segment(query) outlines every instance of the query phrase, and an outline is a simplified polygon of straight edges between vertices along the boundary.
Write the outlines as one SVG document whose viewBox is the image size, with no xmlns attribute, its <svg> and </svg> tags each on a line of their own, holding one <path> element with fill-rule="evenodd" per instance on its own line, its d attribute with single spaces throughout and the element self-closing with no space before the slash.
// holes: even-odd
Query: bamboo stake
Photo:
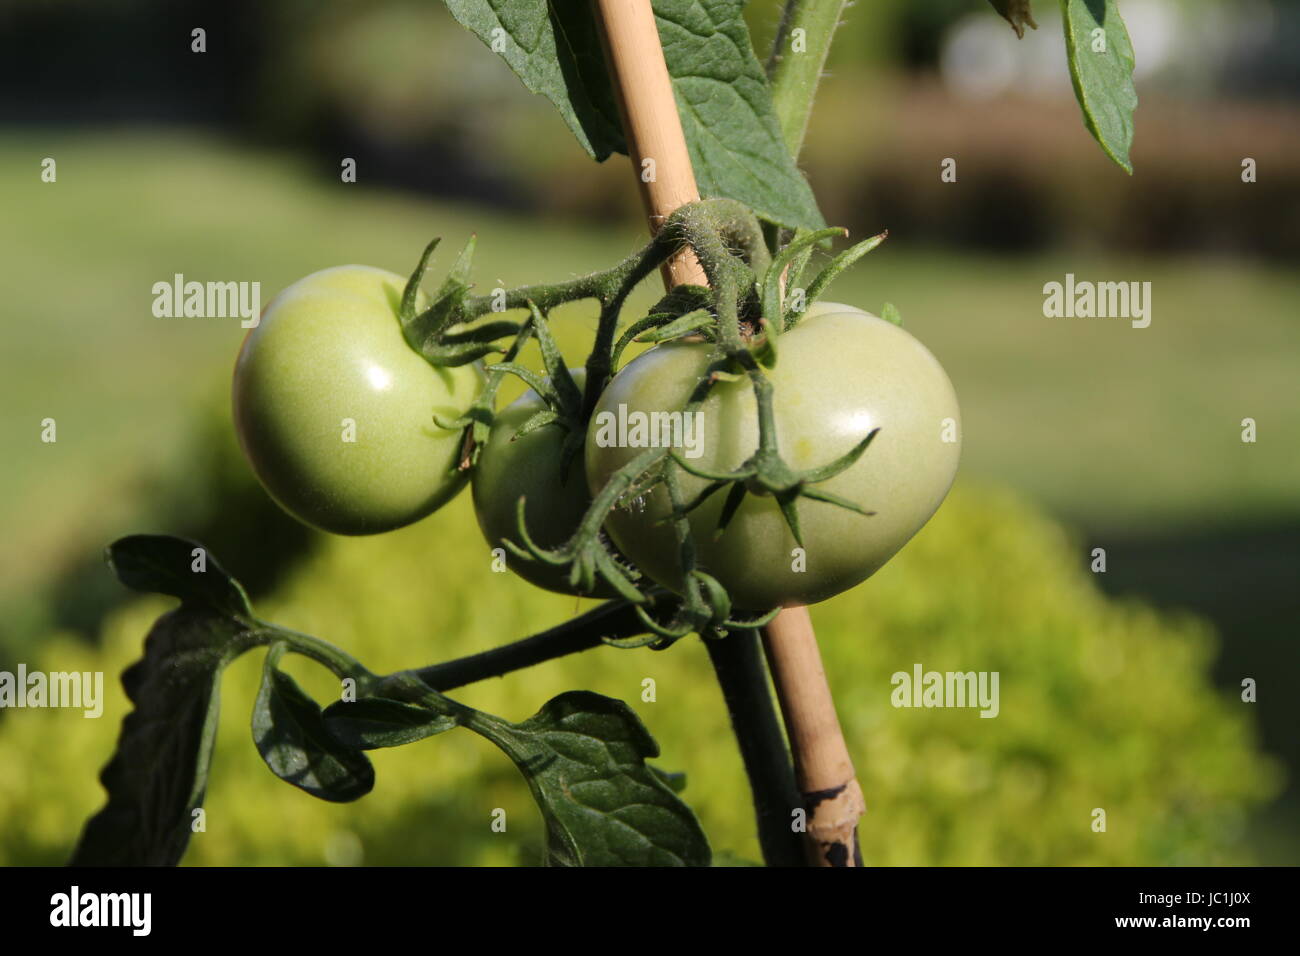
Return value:
<svg viewBox="0 0 1300 956">
<path fill-rule="evenodd" d="M 595 0 L 614 86 L 618 94 L 629 154 L 639 181 L 651 235 L 657 234 L 667 216 L 680 206 L 700 199 L 650 0 Z M 663 277 L 666 290 L 678 284 L 708 285 L 703 269 L 692 251 L 686 248 L 664 264 Z"/>
<path fill-rule="evenodd" d="M 834 707 L 807 607 L 785 608 L 764 630 L 764 644 L 793 752 L 797 779 L 807 817 L 807 854 L 812 866 L 861 866 L 855 826 L 866 809 Z M 603 29 L 607 59 L 619 98 L 630 157 L 638 177 L 652 235 L 677 207 L 700 198 L 650 0 L 593 0 Z M 684 283 L 703 285 L 708 283 L 694 254 L 688 248 L 664 265 L 665 288 Z"/>
<path fill-rule="evenodd" d="M 857 822 L 867 809 L 837 716 L 807 606 L 787 607 L 763 631 L 763 639 L 794 756 L 797 782 L 807 817 L 807 851 L 810 864 L 818 866 L 862 866 L 862 861 L 857 839 Z"/>
</svg>

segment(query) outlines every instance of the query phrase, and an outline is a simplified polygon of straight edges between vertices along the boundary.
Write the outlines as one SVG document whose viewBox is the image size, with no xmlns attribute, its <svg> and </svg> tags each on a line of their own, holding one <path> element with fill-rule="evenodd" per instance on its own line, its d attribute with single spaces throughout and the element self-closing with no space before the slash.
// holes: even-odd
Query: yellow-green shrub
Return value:
<svg viewBox="0 0 1300 956">
<path fill-rule="evenodd" d="M 813 611 L 830 679 L 870 809 L 860 830 L 864 856 L 870 864 L 1178 864 L 1244 862 L 1243 814 L 1277 788 L 1278 771 L 1257 752 L 1246 706 L 1216 695 L 1206 677 L 1214 639 L 1203 622 L 1101 597 L 1086 568 L 1084 553 L 1061 529 L 1006 493 L 960 485 L 927 528 L 876 578 Z M 260 671 L 260 652 L 236 661 L 224 680 L 222 724 L 206 803 L 207 829 L 193 838 L 186 864 L 311 864 L 365 861 L 374 864 L 512 864 L 537 862 L 543 834 L 525 786 L 504 756 L 469 732 L 455 731 L 400 749 L 374 753 L 379 781 L 373 793 L 350 806 L 321 803 L 272 777 L 252 747 L 247 721 Z M 494 573 L 466 496 L 415 527 L 376 538 L 327 540 L 258 611 L 264 618 L 340 643 L 374 670 L 396 670 L 478 651 L 555 624 L 579 609 L 579 601 L 537 591 L 507 574 Z M 451 693 L 471 706 L 521 720 L 558 692 L 581 687 L 629 701 L 660 741 L 663 768 L 688 772 L 687 797 L 716 850 L 758 858 L 748 791 L 706 655 L 695 638 L 662 652 L 601 648 Z M 115 677 L 136 655 L 150 623 L 169 601 L 136 600 L 105 622 L 99 650 L 56 634 L 30 668 L 106 671 L 107 705 L 99 721 L 72 711 L 12 710 L 0 724 L 0 863 L 57 863 L 66 859 L 85 817 L 103 803 L 96 775 L 111 752 L 126 702 Z M 890 675 L 919 663 L 927 670 L 1000 672 L 1001 707 L 996 719 L 982 719 L 974 709 L 894 709 Z M 288 668 L 322 701 L 337 696 L 337 682 L 305 661 Z M 495 808 L 506 810 L 507 832 L 490 829 Z M 656 701 L 641 701 L 643 679 L 656 680 Z M 1106 832 L 1092 831 L 1094 807 L 1107 812 Z"/>
</svg>

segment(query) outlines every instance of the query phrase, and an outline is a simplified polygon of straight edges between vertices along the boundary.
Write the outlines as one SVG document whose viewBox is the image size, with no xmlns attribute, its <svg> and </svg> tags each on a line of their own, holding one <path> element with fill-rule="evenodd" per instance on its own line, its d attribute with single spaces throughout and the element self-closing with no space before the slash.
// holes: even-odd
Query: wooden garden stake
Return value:
<svg viewBox="0 0 1300 956">
<path fill-rule="evenodd" d="M 607 58 L 623 116 L 625 136 L 647 214 L 651 235 L 657 233 L 668 215 L 683 205 L 700 199 L 650 0 L 594 0 L 602 30 Z M 667 261 L 662 271 L 666 290 L 680 284 L 708 285 L 704 270 L 689 247 Z"/>
<path fill-rule="evenodd" d="M 794 758 L 796 775 L 806 814 L 806 847 L 810 864 L 822 866 L 861 866 L 855 826 L 866 808 L 837 717 L 807 607 L 785 608 L 764 630 L 763 639 Z M 700 199 L 650 0 L 593 0 L 603 31 L 612 78 L 619 97 L 630 158 L 638 177 L 652 235 L 678 206 Z M 705 273 L 693 253 L 687 248 L 664 264 L 665 288 L 684 283 L 707 285 Z"/>
<path fill-rule="evenodd" d="M 796 776 L 807 817 L 807 849 L 811 864 L 819 866 L 862 866 L 857 837 L 857 822 L 867 809 L 837 716 L 807 606 L 785 608 L 763 631 L 763 640 L 794 757 Z"/>
</svg>

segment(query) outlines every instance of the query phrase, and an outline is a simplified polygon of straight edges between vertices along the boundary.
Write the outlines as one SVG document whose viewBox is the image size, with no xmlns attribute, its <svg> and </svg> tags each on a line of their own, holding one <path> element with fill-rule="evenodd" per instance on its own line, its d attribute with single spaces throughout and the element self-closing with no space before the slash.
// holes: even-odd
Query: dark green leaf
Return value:
<svg viewBox="0 0 1300 956">
<path fill-rule="evenodd" d="M 177 597 L 189 606 L 202 606 L 237 617 L 252 616 L 248 600 L 241 586 L 223 570 L 213 557 L 198 543 L 175 537 L 152 535 L 136 535 L 119 539 L 106 549 L 106 560 L 122 584 L 135 590 L 166 594 Z"/>
<path fill-rule="evenodd" d="M 243 623 L 203 608 L 184 605 L 160 617 L 145 640 L 143 658 L 124 671 L 121 681 L 134 708 L 123 720 L 116 751 L 99 778 L 109 795 L 106 805 L 88 821 L 70 863 L 82 866 L 176 865 L 187 847 L 196 808 L 202 805 L 218 722 L 220 674 L 228 662 L 255 642 Z"/>
<path fill-rule="evenodd" d="M 1115 0 L 1062 0 L 1065 37 L 1072 83 L 1082 110 L 1085 124 L 1109 157 L 1131 174 L 1130 149 L 1134 131 L 1133 114 L 1139 104 L 1132 76 L 1135 62 L 1133 49 Z"/>
<path fill-rule="evenodd" d="M 622 702 L 590 692 L 579 691 L 562 694 L 548 702 L 538 714 L 517 726 L 480 713 L 466 725 L 496 743 L 523 772 L 547 823 L 549 864 L 555 865 L 709 865 L 710 851 L 704 833 L 690 808 L 678 798 L 661 773 L 645 763 L 658 755 L 658 746 L 632 710 Z"/>
<path fill-rule="evenodd" d="M 811 190 L 784 144 L 764 70 L 754 55 L 741 0 L 653 0 L 657 26 L 701 196 L 733 198 L 751 207 L 759 216 L 788 227 L 820 228 L 824 223 Z M 627 152 L 616 101 L 590 0 L 445 0 L 454 17 L 498 52 L 529 89 L 550 99 L 584 147 L 595 159 L 604 160 L 612 152 Z"/>
<path fill-rule="evenodd" d="M 589 0 L 552 0 L 546 4 L 533 0 L 446 0 L 446 4 L 455 19 L 501 56 L 529 90 L 549 98 L 586 151 L 601 162 L 614 151 L 625 151 L 619 115 Z"/>
<path fill-rule="evenodd" d="M 390 699 L 374 697 L 351 701 L 338 701 L 326 708 L 323 713 L 327 729 L 340 741 L 356 749 L 367 750 L 404 745 L 451 729 L 458 725 L 458 721 L 453 717 L 432 712 L 425 708 Z"/>
<path fill-rule="evenodd" d="M 282 642 L 269 649 L 265 662 L 262 683 L 254 706 L 252 728 L 254 741 L 266 764 L 278 777 L 321 799 L 334 802 L 347 802 L 365 796 L 374 786 L 374 769 L 364 754 L 335 737 L 326 726 L 320 707 L 293 680 L 276 667 L 288 645 Z"/>
<path fill-rule="evenodd" d="M 177 537 L 139 535 L 120 539 L 107 549 L 106 558 L 123 585 L 179 597 L 183 604 L 158 619 L 145 639 L 143 657 L 122 674 L 122 684 L 134 708 L 123 720 L 116 751 L 99 776 L 109 796 L 106 805 L 88 820 L 71 861 L 75 865 L 175 865 L 186 851 L 195 813 L 203 801 L 217 726 L 220 676 L 228 662 L 260 641 L 244 591 L 201 546 Z"/>
<path fill-rule="evenodd" d="M 708 865 L 711 851 L 692 810 L 675 794 L 685 788 L 685 775 L 667 773 L 645 762 L 658 755 L 658 747 L 642 723 L 625 703 L 590 692 L 569 692 L 550 700 L 535 717 L 518 724 L 466 707 L 429 688 L 409 671 L 387 679 L 383 693 L 390 695 L 331 705 L 324 714 L 327 727 L 341 740 L 366 748 L 401 745 L 461 724 L 500 746 L 522 772 L 547 824 L 549 863 L 561 865 Z"/>
</svg>

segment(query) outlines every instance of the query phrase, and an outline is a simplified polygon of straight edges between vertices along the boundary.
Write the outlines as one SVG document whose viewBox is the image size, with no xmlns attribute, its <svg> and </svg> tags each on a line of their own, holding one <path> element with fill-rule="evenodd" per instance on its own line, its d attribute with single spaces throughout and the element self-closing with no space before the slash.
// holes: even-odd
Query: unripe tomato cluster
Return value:
<svg viewBox="0 0 1300 956">
<path fill-rule="evenodd" d="M 234 372 L 234 414 L 240 443 L 262 485 L 283 508 L 311 526 L 339 534 L 376 534 L 419 520 L 452 498 L 466 482 L 459 467 L 463 436 L 436 423 L 462 417 L 484 388 L 479 364 L 436 369 L 406 343 L 396 312 L 406 280 L 390 272 L 361 266 L 343 266 L 308 275 L 276 296 L 245 341 Z M 688 515 L 699 566 L 723 584 L 737 607 L 760 610 L 823 600 L 858 584 L 887 562 L 935 512 L 953 481 L 960 452 L 960 419 L 955 393 L 940 364 L 922 344 L 897 326 L 852 306 L 816 302 L 798 325 L 779 338 L 779 360 L 767 374 L 775 390 L 774 411 L 780 456 L 797 471 L 819 467 L 846 453 L 874 429 L 880 429 L 865 455 L 819 486 L 874 513 L 865 516 L 809 497 L 797 499 L 802 545 L 796 542 L 773 497 L 749 493 L 721 535 L 716 530 L 725 495 L 714 495 Z M 518 539 L 517 504 L 524 497 L 526 526 L 533 542 L 550 549 L 567 541 L 610 476 L 645 449 L 605 424 L 680 412 L 707 365 L 711 344 L 678 340 L 651 348 L 618 371 L 599 399 L 585 438 L 585 453 L 567 464 L 560 459 L 566 433 L 558 423 L 518 436 L 519 428 L 546 405 L 533 390 L 498 412 L 472 473 L 473 498 L 480 527 L 492 550 Z M 755 451 L 759 435 L 756 403 L 748 381 L 716 382 L 691 422 L 693 443 L 675 451 L 706 472 L 734 471 Z M 662 483 L 639 497 L 618 503 L 603 528 L 623 554 L 652 581 L 673 591 L 684 587 L 668 494 Z M 567 569 L 508 555 L 506 566 L 536 586 L 570 592 Z M 708 482 L 679 471 L 681 494 L 689 500 Z M 594 597 L 613 594 L 602 584 Z"/>
</svg>

